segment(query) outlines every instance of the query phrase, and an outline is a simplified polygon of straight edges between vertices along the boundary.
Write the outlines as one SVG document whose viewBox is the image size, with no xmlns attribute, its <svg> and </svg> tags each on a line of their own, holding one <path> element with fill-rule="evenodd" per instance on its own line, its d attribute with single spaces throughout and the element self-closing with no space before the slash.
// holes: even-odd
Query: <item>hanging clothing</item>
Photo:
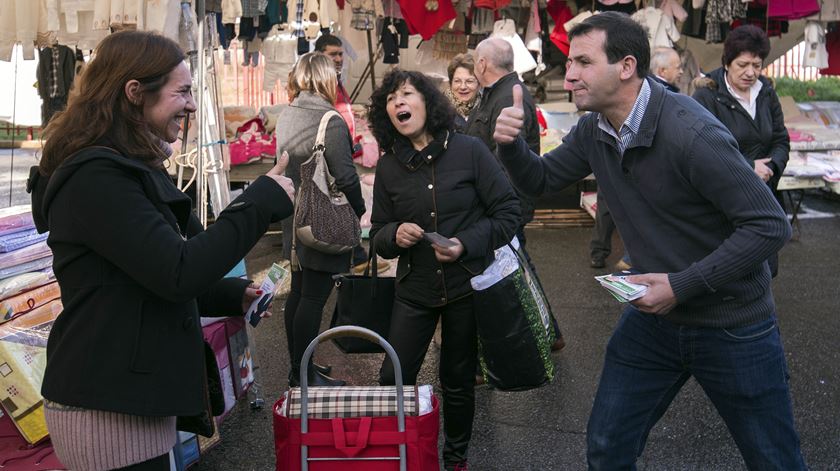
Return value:
<svg viewBox="0 0 840 471">
<path fill-rule="evenodd" d="M 804 37 L 806 45 L 803 57 L 803 65 L 809 67 L 827 68 L 829 65 L 828 60 L 829 56 L 826 47 L 826 36 L 824 27 L 821 23 L 813 21 L 808 21 L 805 28 Z"/>
<path fill-rule="evenodd" d="M 469 15 L 466 16 L 470 23 L 470 34 L 476 34 L 491 33 L 493 29 L 493 26 L 496 20 L 496 12 L 485 9 L 472 8 Z"/>
<path fill-rule="evenodd" d="M 570 21 L 584 15 L 583 13 L 573 17 L 571 10 L 564 1 L 558 0 L 549 0 L 547 5 L 546 10 L 551 17 L 555 25 L 548 39 L 565 55 L 568 56 L 570 44 L 567 34 L 568 27 L 567 26 Z M 593 14 L 589 12 L 585 12 L 587 17 Z"/>
<path fill-rule="evenodd" d="M 398 31 L 391 18 L 385 18 L 380 24 L 379 28 L 380 32 L 380 40 L 383 50 L 383 63 L 388 64 L 399 64 L 399 36 Z"/>
<path fill-rule="evenodd" d="M 386 18 L 390 17 L 394 19 L 403 19 L 402 11 L 399 5 L 396 0 L 383 0 L 382 4 L 383 6 L 383 13 Z"/>
<path fill-rule="evenodd" d="M 540 56 L 542 52 L 542 40 L 540 34 L 542 30 L 539 17 L 538 2 L 535 0 L 531 2 L 531 7 L 529 15 L 529 19 L 526 28 L 525 40 L 524 41 L 527 48 L 531 51 L 535 52 Z"/>
<path fill-rule="evenodd" d="M 48 30 L 39 32 L 40 39 L 50 38 L 48 43 L 41 42 L 42 47 L 47 47 L 56 43 L 69 46 L 73 46 L 83 49 L 93 49 L 110 32 L 106 30 L 97 30 L 93 28 L 95 2 L 91 0 L 63 0 L 59 2 L 48 2 L 45 12 L 46 18 L 42 18 L 41 25 Z"/>
<path fill-rule="evenodd" d="M 767 7 L 767 15 L 771 18 L 777 18 L 791 20 L 806 17 L 820 12 L 820 5 L 819 0 L 778 0 L 766 1 Z"/>
<path fill-rule="evenodd" d="M 241 17 L 243 13 L 242 5 L 239 0 L 222 0 L 222 24 L 235 24 L 237 19 Z"/>
<path fill-rule="evenodd" d="M 681 54 L 681 65 L 683 69 L 683 74 L 677 83 L 678 88 L 685 94 L 691 96 L 695 90 L 694 79 L 701 76 L 699 64 L 697 60 L 690 49 L 686 48 Z"/>
<path fill-rule="evenodd" d="M 819 70 L 821 75 L 840 75 L 840 29 L 835 29 L 826 33 L 826 48 L 828 55 L 828 67 Z"/>
<path fill-rule="evenodd" d="M 266 0 L 240 0 L 241 4 L 242 12 L 241 16 L 244 18 L 256 18 L 265 13 Z"/>
<path fill-rule="evenodd" d="M 731 23 L 731 30 L 743 24 L 749 24 L 764 30 L 768 37 L 778 36 L 779 37 L 784 33 L 788 33 L 788 21 L 776 18 L 768 19 L 766 15 L 767 9 L 765 5 L 758 4 L 759 2 L 754 1 L 749 4 L 747 10 L 746 17 L 742 19 L 736 19 Z"/>
<path fill-rule="evenodd" d="M 473 5 L 477 8 L 487 9 L 495 11 L 499 10 L 508 6 L 511 2 L 511 0 L 475 0 Z"/>
<path fill-rule="evenodd" d="M 456 14 L 451 0 L 437 0 L 438 6 L 437 10 L 431 11 L 427 10 L 425 2 L 417 0 L 399 0 L 400 7 L 409 29 L 413 34 L 420 34 L 424 41 L 431 39 L 440 28 L 446 23 L 456 17 Z"/>
<path fill-rule="evenodd" d="M 180 0 L 146 0 L 146 12 L 145 23 L 148 30 L 156 31 L 164 33 L 166 25 L 170 18 L 175 17 L 179 17 L 180 13 Z"/>
<path fill-rule="evenodd" d="M 66 106 L 69 92 L 75 77 L 76 55 L 74 50 L 66 46 L 56 45 L 48 48 L 44 48 L 39 51 L 39 61 L 36 71 L 36 75 L 38 82 L 38 93 L 42 100 L 42 126 L 46 126 L 55 113 L 63 110 Z"/>
<path fill-rule="evenodd" d="M 521 38 L 516 31 L 516 26 L 514 20 L 510 19 L 504 19 L 496 22 L 494 26 L 494 31 L 491 37 L 499 37 L 511 44 L 514 54 L 514 70 L 520 75 L 536 68 L 537 64 L 530 52 L 525 46 Z"/>
<path fill-rule="evenodd" d="M 820 12 L 817 13 L 808 18 L 810 20 L 828 22 L 840 21 L 840 0 L 821 0 L 822 6 Z"/>
<path fill-rule="evenodd" d="M 11 61 L 14 43 L 20 42 L 22 47 L 24 60 L 34 60 L 36 51 L 34 46 L 41 21 L 41 10 L 38 5 L 40 3 L 29 0 L 0 0 L 0 60 Z"/>
<path fill-rule="evenodd" d="M 723 42 L 724 38 L 724 32 L 728 30 L 728 26 L 734 19 L 744 17 L 746 13 L 747 4 L 739 0 L 708 0 L 706 7 L 706 41 L 713 43 Z"/>
<path fill-rule="evenodd" d="M 595 5 L 595 10 L 604 12 L 605 11 L 616 11 L 624 13 L 631 15 L 637 11 L 637 7 L 635 2 L 623 3 L 619 2 L 613 3 L 605 3 L 600 0 L 596 0 Z"/>
<path fill-rule="evenodd" d="M 277 81 L 283 82 L 287 80 L 289 72 L 292 70 L 296 60 L 297 38 L 288 31 L 282 30 L 276 24 L 262 44 L 262 53 L 265 61 L 263 86 L 263 90 L 269 92 L 273 92 Z"/>
<path fill-rule="evenodd" d="M 631 18 L 646 27 L 648 35 L 651 50 L 658 47 L 664 47 L 671 48 L 675 42 L 680 39 L 680 34 L 672 16 L 664 14 L 663 10 L 653 7 L 646 7 L 633 14 Z"/>
<path fill-rule="evenodd" d="M 667 15 L 671 17 L 677 22 L 683 22 L 687 20 L 688 14 L 686 10 L 682 6 L 682 5 L 675 0 L 663 0 L 659 7 L 663 12 L 663 14 Z"/>
</svg>

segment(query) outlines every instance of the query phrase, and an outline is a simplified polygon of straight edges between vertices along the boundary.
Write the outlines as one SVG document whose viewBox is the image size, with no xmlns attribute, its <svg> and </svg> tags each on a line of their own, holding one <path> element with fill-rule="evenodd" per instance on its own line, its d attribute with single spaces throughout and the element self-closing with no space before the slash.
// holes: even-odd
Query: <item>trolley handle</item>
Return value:
<svg viewBox="0 0 840 471">
<path fill-rule="evenodd" d="M 397 419 L 399 432 L 405 432 L 404 391 L 402 373 L 398 356 L 391 345 L 381 336 L 372 330 L 357 326 L 337 326 L 323 332 L 310 342 L 303 355 L 300 367 L 301 415 L 301 433 L 306 434 L 308 430 L 308 371 L 309 361 L 316 347 L 321 343 L 335 338 L 348 337 L 361 338 L 380 345 L 392 361 L 394 370 L 397 399 Z M 406 451 L 405 444 L 399 444 L 400 470 L 405 471 L 406 467 Z M 307 446 L 301 446 L 302 466 L 304 471 L 308 469 Z"/>
</svg>

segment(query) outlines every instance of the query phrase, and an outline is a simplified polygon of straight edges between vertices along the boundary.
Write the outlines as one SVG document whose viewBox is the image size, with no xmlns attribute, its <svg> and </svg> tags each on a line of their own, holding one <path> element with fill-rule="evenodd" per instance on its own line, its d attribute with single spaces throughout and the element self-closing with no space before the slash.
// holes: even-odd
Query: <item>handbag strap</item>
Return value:
<svg viewBox="0 0 840 471">
<path fill-rule="evenodd" d="M 317 149 L 320 147 L 324 147 L 324 143 L 325 139 L 326 129 L 330 120 L 334 116 L 342 117 L 337 111 L 333 110 L 328 110 L 321 118 L 313 150 Z"/>
</svg>

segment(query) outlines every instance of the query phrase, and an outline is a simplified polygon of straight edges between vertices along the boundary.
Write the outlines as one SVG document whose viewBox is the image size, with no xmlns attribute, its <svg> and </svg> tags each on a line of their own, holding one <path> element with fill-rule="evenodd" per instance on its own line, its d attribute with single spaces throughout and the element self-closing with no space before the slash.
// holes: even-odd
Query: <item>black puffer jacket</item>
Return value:
<svg viewBox="0 0 840 471">
<path fill-rule="evenodd" d="M 768 183 L 775 190 L 789 158 L 790 144 L 789 135 L 784 123 L 784 118 L 778 97 L 769 80 L 764 77 L 759 77 L 762 83 L 762 87 L 756 99 L 756 115 L 754 120 L 728 91 L 724 78 L 725 70 L 721 67 L 711 72 L 706 79 L 696 81 L 697 87 L 693 97 L 721 121 L 736 139 L 740 151 L 752 167 L 755 160 L 769 157 L 773 160 L 767 164 L 775 173 Z"/>
<path fill-rule="evenodd" d="M 522 83 L 515 72 L 511 72 L 498 80 L 495 84 L 484 89 L 478 104 L 471 111 L 464 133 L 479 138 L 495 156 L 496 150 L 496 144 L 493 138 L 497 118 L 503 109 L 513 105 L 512 87 L 518 83 L 522 88 L 525 119 L 521 133 L 531 151 L 541 156 L 539 126 L 536 117 L 536 106 L 527 88 Z M 533 219 L 535 204 L 534 199 L 517 190 L 521 205 L 521 227 Z"/>
<path fill-rule="evenodd" d="M 519 204 L 512 186 L 498 162 L 478 139 L 460 134 L 445 132 L 422 151 L 417 151 L 404 139 L 398 139 L 392 152 L 385 153 L 378 163 L 375 177 L 371 235 L 377 253 L 386 258 L 400 257 L 397 272 L 397 297 L 428 307 L 440 306 L 471 293 L 470 278 L 482 272 L 494 258 L 493 250 L 510 241 L 518 226 L 520 217 Z M 448 238 L 457 237 L 465 247 L 461 259 L 453 263 L 441 263 L 436 260 L 431 244 L 423 240 L 407 250 L 396 245 L 395 237 L 398 226 L 406 222 L 415 223 L 427 232 L 436 232 Z"/>
</svg>

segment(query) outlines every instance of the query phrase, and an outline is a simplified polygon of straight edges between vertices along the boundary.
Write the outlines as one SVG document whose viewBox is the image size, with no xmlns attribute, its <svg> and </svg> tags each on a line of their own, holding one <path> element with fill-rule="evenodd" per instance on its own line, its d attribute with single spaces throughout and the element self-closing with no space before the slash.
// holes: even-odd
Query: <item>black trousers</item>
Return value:
<svg viewBox="0 0 840 471">
<path fill-rule="evenodd" d="M 304 351 L 312 340 L 317 336 L 321 323 L 323 310 L 334 285 L 332 278 L 333 273 L 319 271 L 303 268 L 302 271 L 292 271 L 290 294 L 286 301 L 284 312 L 284 319 L 286 335 L 290 358 L 292 362 L 291 369 L 293 374 L 299 377 L 299 370 Z"/>
<path fill-rule="evenodd" d="M 595 224 L 592 237 L 590 244 L 590 255 L 592 259 L 605 259 L 609 257 L 611 250 L 612 235 L 616 227 L 613 220 L 606 202 L 602 197 L 602 193 L 598 192 Z"/>
<path fill-rule="evenodd" d="M 444 464 L 450 466 L 466 459 L 473 423 L 475 399 L 474 394 L 477 351 L 476 328 L 472 295 L 440 307 L 432 308 L 416 305 L 399 299 L 395 300 L 388 340 L 394 348 L 400 361 L 404 384 L 415 384 L 439 317 L 441 321 L 442 340 L 439 373 L 442 388 L 444 431 L 445 439 L 443 453 Z M 380 384 L 385 385 L 395 385 L 393 365 L 387 355 L 380 371 Z"/>
<path fill-rule="evenodd" d="M 170 466 L 169 455 L 168 453 L 152 459 L 121 468 L 118 470 L 131 471 L 170 471 Z"/>
</svg>

